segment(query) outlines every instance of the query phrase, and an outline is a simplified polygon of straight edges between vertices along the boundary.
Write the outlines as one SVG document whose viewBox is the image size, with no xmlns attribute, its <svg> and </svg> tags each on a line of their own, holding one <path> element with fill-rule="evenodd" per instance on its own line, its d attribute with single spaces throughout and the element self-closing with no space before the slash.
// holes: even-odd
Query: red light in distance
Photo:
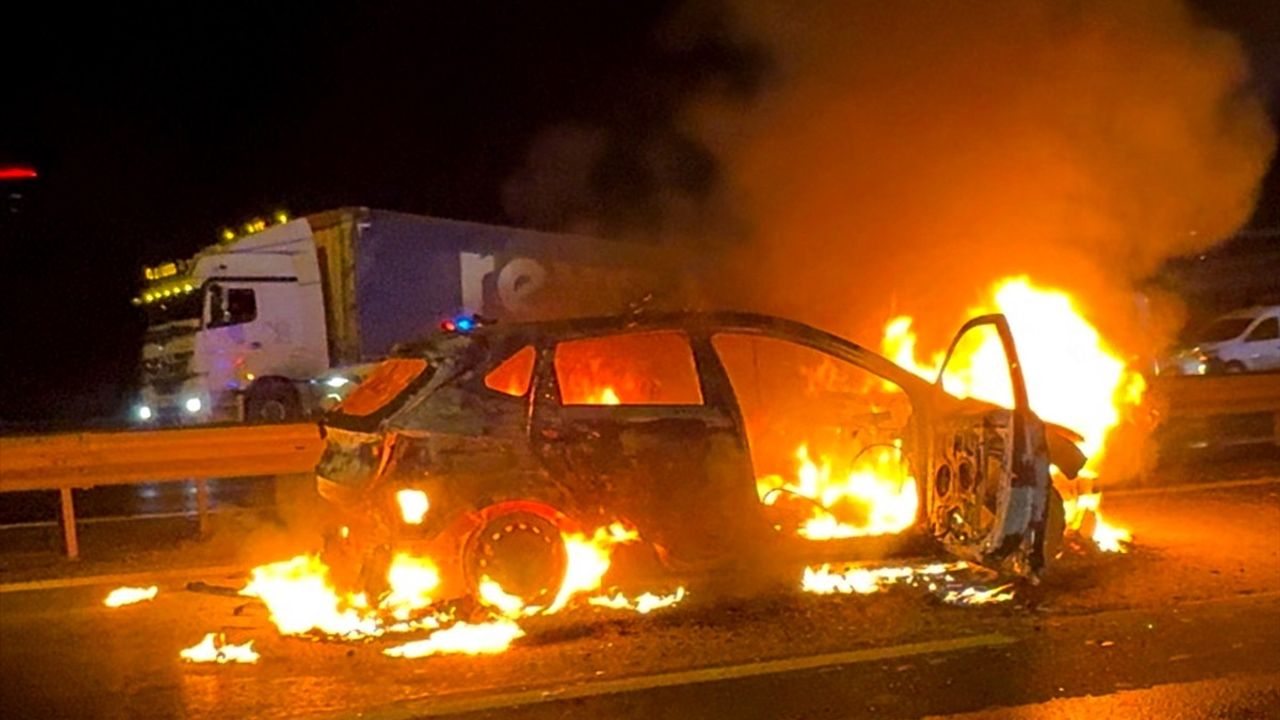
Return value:
<svg viewBox="0 0 1280 720">
<path fill-rule="evenodd" d="M 32 179 L 37 177 L 37 173 L 34 168 L 27 166 L 0 166 L 0 180 Z"/>
</svg>

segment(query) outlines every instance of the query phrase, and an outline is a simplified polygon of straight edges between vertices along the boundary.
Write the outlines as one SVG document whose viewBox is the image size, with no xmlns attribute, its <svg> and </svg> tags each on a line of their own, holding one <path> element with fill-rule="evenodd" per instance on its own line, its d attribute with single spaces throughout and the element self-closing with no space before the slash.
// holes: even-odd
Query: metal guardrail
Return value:
<svg viewBox="0 0 1280 720">
<path fill-rule="evenodd" d="M 72 433 L 37 436 L 0 438 L 0 493 L 37 490 L 59 490 L 66 553 L 72 558 L 79 557 L 72 489 L 96 486 L 196 480 L 197 486 L 197 505 L 203 529 L 208 503 L 206 479 L 301 473 L 310 472 L 318 460 L 323 446 L 317 424 L 295 424 L 138 431 Z"/>
<path fill-rule="evenodd" d="M 1195 425 L 1196 430 L 1206 429 L 1221 420 L 1235 416 L 1271 414 L 1273 418 L 1272 425 L 1273 442 L 1280 445 L 1280 372 L 1267 373 L 1158 377 L 1152 384 L 1152 392 L 1160 406 L 1162 421 L 1165 425 L 1190 422 Z"/>
<path fill-rule="evenodd" d="M 37 490 L 59 490 L 66 554 L 78 557 L 78 543 L 72 489 L 109 485 L 196 480 L 197 504 L 203 528 L 208 502 L 205 479 L 304 473 L 310 472 L 319 458 L 323 444 L 317 424 L 294 424 L 286 425 L 236 426 L 142 431 L 89 432 L 0 438 L 0 493 Z M 1152 391 L 1163 407 L 1164 421 L 1191 420 L 1204 423 L 1226 416 L 1269 413 L 1274 416 L 1275 442 L 1280 445 L 1280 373 L 1155 378 Z"/>
</svg>

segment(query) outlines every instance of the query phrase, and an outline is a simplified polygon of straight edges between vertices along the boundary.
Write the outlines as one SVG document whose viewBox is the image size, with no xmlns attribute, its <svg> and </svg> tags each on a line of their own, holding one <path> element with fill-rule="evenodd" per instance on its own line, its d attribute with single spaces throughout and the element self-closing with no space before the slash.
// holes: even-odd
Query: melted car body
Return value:
<svg viewBox="0 0 1280 720">
<path fill-rule="evenodd" d="M 445 594 L 474 595 L 482 576 L 502 576 L 502 586 L 532 604 L 553 595 L 565 561 L 560 535 L 620 522 L 636 530 L 660 571 L 713 576 L 775 562 L 881 557 L 940 548 L 960 558 L 1028 578 L 1042 572 L 1060 508 L 1049 479 L 1050 445 L 1065 457 L 1075 446 L 1031 413 L 1008 324 L 1000 314 L 974 319 L 956 338 L 981 329 L 999 332 L 1008 361 L 1014 401 L 1011 409 L 951 396 L 940 387 L 845 339 L 793 321 L 748 313 L 677 313 L 506 325 L 439 333 L 399 351 L 325 419 L 326 450 L 317 468 L 319 490 L 339 514 L 328 551 L 351 560 L 349 581 L 376 585 L 379 564 L 402 548 L 431 555 L 440 566 Z M 802 463 L 794 478 L 781 477 L 798 458 Z M 821 463 L 809 457 L 822 444 Z"/>
</svg>

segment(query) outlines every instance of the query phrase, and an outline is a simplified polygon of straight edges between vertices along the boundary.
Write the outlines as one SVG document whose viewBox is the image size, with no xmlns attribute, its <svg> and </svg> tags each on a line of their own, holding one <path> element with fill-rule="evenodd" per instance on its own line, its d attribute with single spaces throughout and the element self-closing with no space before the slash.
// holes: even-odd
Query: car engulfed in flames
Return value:
<svg viewBox="0 0 1280 720">
<path fill-rule="evenodd" d="M 1050 463 L 1073 476 L 1085 463 L 1069 432 L 1044 423 L 1030 410 L 1008 323 L 1000 313 L 978 317 L 960 332 L 993 332 L 1005 355 L 1012 400 L 1008 407 L 955 396 L 859 345 L 800 323 L 747 313 L 679 313 L 505 325 L 438 333 L 388 359 L 324 421 L 326 449 L 317 469 L 318 489 L 335 513 L 323 554 L 324 586 L 339 604 L 324 603 L 323 632 L 376 634 L 399 623 L 439 622 L 444 608 L 483 607 L 495 628 L 467 625 L 457 636 L 516 638 L 508 624 L 524 616 L 557 612 L 581 595 L 593 606 L 645 612 L 680 601 L 686 583 L 779 571 L 832 560 L 944 553 L 1009 576 L 1039 577 L 1064 529 L 1063 504 L 1050 480 Z M 405 573 L 406 558 L 429 558 L 430 572 Z M 425 575 L 408 601 L 395 602 L 410 578 Z M 445 638 L 403 653 L 439 652 Z"/>
</svg>

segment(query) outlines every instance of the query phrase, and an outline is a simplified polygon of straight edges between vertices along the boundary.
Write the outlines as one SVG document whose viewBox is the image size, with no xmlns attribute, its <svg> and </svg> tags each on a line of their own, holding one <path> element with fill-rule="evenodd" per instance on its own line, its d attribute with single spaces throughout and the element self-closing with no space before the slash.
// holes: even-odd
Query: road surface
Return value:
<svg viewBox="0 0 1280 720">
<path fill-rule="evenodd" d="M 111 610 L 99 605 L 109 587 L 86 586 L 0 594 L 0 671 L 4 678 L 5 715 L 17 717 L 431 717 L 746 717 L 853 718 L 867 717 L 1126 718 L 1280 717 L 1280 481 L 1252 481 L 1110 496 L 1104 504 L 1109 516 L 1136 531 L 1138 545 L 1128 555 L 1069 554 L 1052 578 L 1007 604 L 976 608 L 945 607 L 928 593 L 904 586 L 871 596 L 811 596 L 784 589 L 738 600 L 691 597 L 680 607 L 642 617 L 590 607 L 528 624 L 529 635 L 499 656 L 393 659 L 380 654 L 389 642 L 347 643 L 280 637 L 260 606 L 244 599 L 184 591 L 187 579 L 235 586 L 235 578 L 167 577 L 155 602 Z M 223 631 L 234 643 L 253 639 L 262 659 L 255 666 L 184 665 L 177 653 L 211 631 Z"/>
</svg>

